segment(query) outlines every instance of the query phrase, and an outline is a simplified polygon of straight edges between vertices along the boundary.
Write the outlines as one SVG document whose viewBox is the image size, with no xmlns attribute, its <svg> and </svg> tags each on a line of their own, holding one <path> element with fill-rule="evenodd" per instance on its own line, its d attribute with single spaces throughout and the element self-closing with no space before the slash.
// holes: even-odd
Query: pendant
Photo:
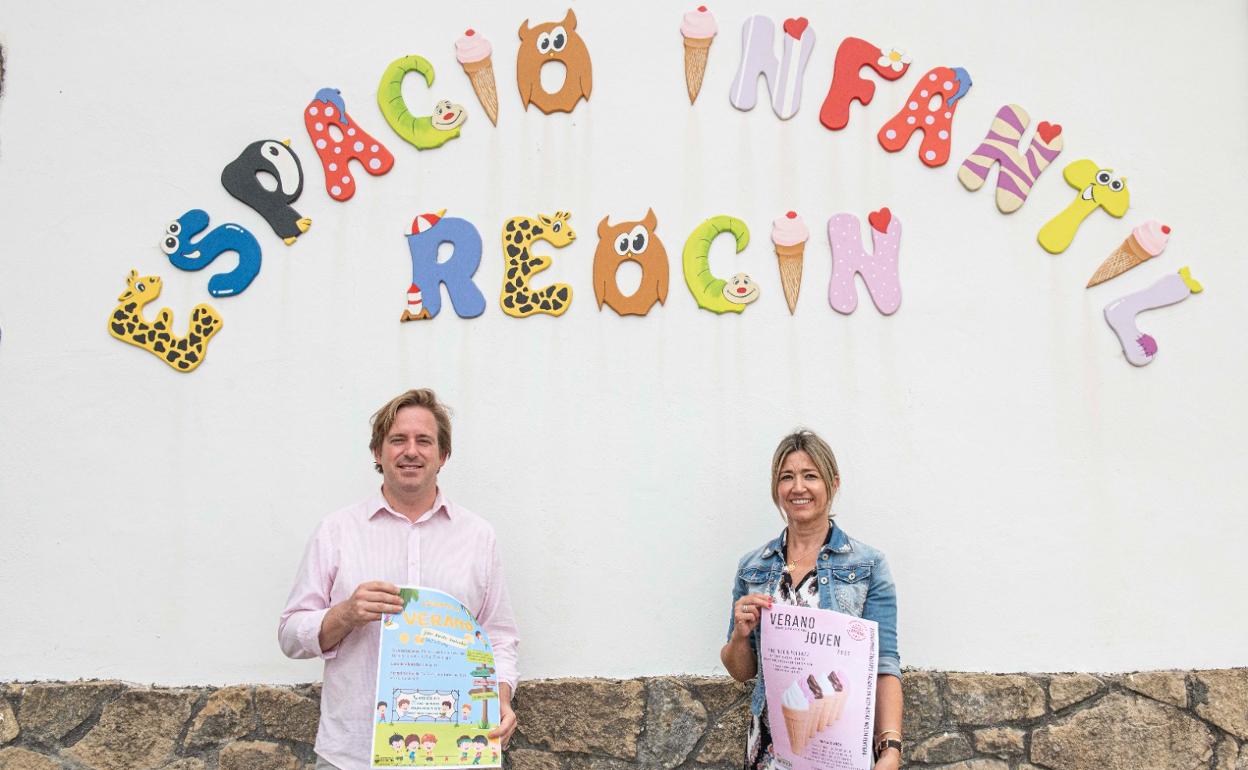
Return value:
<svg viewBox="0 0 1248 770">
<path fill-rule="evenodd" d="M 787 573 L 792 574 L 796 568 L 795 562 L 790 561 L 785 564 L 784 571 Z"/>
</svg>

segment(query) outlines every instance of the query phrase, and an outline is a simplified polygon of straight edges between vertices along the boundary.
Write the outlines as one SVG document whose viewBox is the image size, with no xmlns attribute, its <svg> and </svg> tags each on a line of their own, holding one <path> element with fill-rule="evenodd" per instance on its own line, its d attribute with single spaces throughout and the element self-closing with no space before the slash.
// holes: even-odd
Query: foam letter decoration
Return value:
<svg viewBox="0 0 1248 770">
<path fill-rule="evenodd" d="M 749 244 L 749 231 L 745 222 L 734 217 L 722 215 L 706 220 L 694 229 L 685 243 L 682 256 L 683 273 L 688 287 L 699 307 L 717 313 L 733 312 L 742 313 L 746 305 L 758 299 L 759 288 L 746 273 L 737 273 L 728 281 L 717 278 L 710 272 L 709 259 L 710 247 L 715 238 L 724 233 L 730 233 L 735 239 L 736 253 L 742 252 Z"/>
<path fill-rule="evenodd" d="M 546 114 L 554 112 L 571 112 L 582 98 L 588 101 L 592 88 L 592 65 L 587 47 L 576 29 L 578 20 L 570 7 L 561 22 L 546 22 L 530 28 L 527 18 L 518 30 L 521 43 L 517 55 L 516 74 L 519 91 L 526 112 L 530 103 Z M 550 61 L 562 62 L 567 70 L 562 88 L 552 95 L 543 88 L 540 76 L 541 66 Z"/>
<path fill-rule="evenodd" d="M 523 318 L 540 312 L 557 317 L 566 311 L 572 299 L 572 288 L 568 284 L 558 283 L 539 289 L 530 288 L 529 281 L 531 276 L 550 267 L 551 257 L 531 253 L 536 241 L 545 241 L 558 248 L 566 246 L 576 238 L 575 233 L 568 224 L 570 216 L 569 212 L 557 211 L 553 217 L 539 214 L 536 218 L 519 216 L 507 220 L 503 227 L 502 238 L 504 253 L 505 277 L 500 299 L 501 308 L 507 315 Z"/>
<path fill-rule="evenodd" d="M 803 269 L 804 251 L 809 235 L 809 231 L 803 219 L 794 211 L 789 211 L 784 216 L 773 219 L 772 238 L 776 253 L 786 302 L 792 315 L 798 300 Z"/>
<path fill-rule="evenodd" d="M 245 228 L 233 223 L 219 225 L 195 243 L 190 240 L 209 226 L 209 215 L 201 209 L 192 209 L 168 225 L 160 244 L 161 249 L 176 268 L 186 271 L 197 271 L 206 267 L 224 252 L 235 251 L 240 260 L 235 270 L 215 275 L 208 282 L 209 293 L 215 297 L 231 296 L 243 292 L 259 272 L 261 265 L 261 249 L 255 237 Z"/>
<path fill-rule="evenodd" d="M 182 337 L 175 336 L 171 331 L 173 320 L 172 312 L 168 307 L 160 309 L 154 321 L 148 322 L 143 317 L 143 307 L 158 297 L 161 290 L 161 278 L 157 276 L 139 276 L 136 270 L 131 270 L 127 279 L 128 288 L 118 297 L 118 303 L 109 319 L 108 327 L 110 335 L 122 341 L 147 350 L 158 357 L 176 371 L 187 372 L 194 370 L 204 359 L 208 342 L 222 327 L 222 319 L 214 308 L 206 304 L 196 305 L 193 309 L 187 335 Z"/>
<path fill-rule="evenodd" d="M 803 75 L 815 42 L 815 34 L 805 17 L 786 19 L 783 24 L 783 57 L 777 61 L 773 46 L 775 27 L 771 19 L 765 16 L 756 15 L 748 18 L 743 25 L 741 63 L 731 86 L 730 101 L 735 108 L 744 111 L 753 110 L 757 100 L 757 80 L 760 75 L 765 77 L 772 100 L 773 111 L 784 121 L 794 116 L 800 105 Z"/>
<path fill-rule="evenodd" d="M 1030 117 L 1022 107 L 1016 104 L 1009 104 L 1002 107 L 997 113 L 983 142 L 964 162 L 958 172 L 958 178 L 967 190 L 976 191 L 982 187 L 993 164 L 1000 163 L 997 181 L 996 202 L 1001 213 L 1012 213 L 1022 207 L 1037 178 L 1060 153 L 1064 144 L 1061 124 L 1040 123 L 1024 157 L 1019 150 L 1022 134 L 1030 124 Z"/>
<path fill-rule="evenodd" d="M 1200 293 L 1204 288 L 1191 276 L 1189 267 L 1184 267 L 1176 274 L 1166 275 L 1149 287 L 1121 298 L 1107 305 L 1104 310 L 1105 319 L 1117 336 L 1127 360 L 1135 366 L 1144 366 L 1152 361 L 1158 350 L 1157 342 L 1151 335 L 1141 332 L 1135 324 L 1135 316 L 1141 312 L 1170 305 L 1182 301 L 1192 294 Z"/>
<path fill-rule="evenodd" d="M 885 207 L 868 215 L 874 253 L 869 254 L 863 249 L 860 220 L 848 212 L 834 215 L 828 220 L 827 229 L 832 251 L 833 268 L 829 288 L 829 302 L 832 308 L 843 314 L 852 314 L 857 307 L 858 299 L 854 276 L 860 273 L 875 305 L 881 314 L 890 315 L 896 312 L 901 303 L 901 288 L 898 271 L 901 222 Z"/>
<path fill-rule="evenodd" d="M 248 145 L 236 159 L 224 167 L 220 181 L 229 194 L 259 213 L 286 245 L 292 245 L 300 235 L 308 231 L 313 220 L 303 217 L 290 205 L 302 195 L 303 175 L 299 158 L 290 147 L 290 140 L 261 140 Z M 278 182 L 275 190 L 268 190 L 258 181 L 257 174 L 263 172 L 269 174 Z"/>
<path fill-rule="evenodd" d="M 919 148 L 920 160 L 929 167 L 937 167 L 946 163 L 950 154 L 950 135 L 952 119 L 958 103 L 973 85 L 969 75 L 964 68 L 937 67 L 928 72 L 915 87 L 903 108 L 879 130 L 877 137 L 882 147 L 890 152 L 896 152 L 904 148 L 916 130 L 923 130 L 923 139 Z M 930 105 L 939 98 L 935 108 Z"/>
<path fill-rule="evenodd" d="M 609 217 L 603 217 L 597 228 L 599 240 L 593 263 L 593 281 L 595 295 L 600 311 L 604 303 L 621 315 L 646 315 L 655 303 L 665 304 L 669 284 L 668 258 L 664 245 L 655 232 L 657 220 L 652 208 L 648 210 L 643 220 L 609 224 Z M 626 296 L 619 289 L 616 278 L 619 266 L 630 259 L 642 267 L 642 277 L 639 287 L 632 295 Z"/>
<path fill-rule="evenodd" d="M 338 89 L 324 88 L 317 93 L 304 112 L 305 126 L 314 144 L 325 173 L 326 189 L 334 200 L 347 201 L 354 195 L 356 187 L 354 177 L 348 166 L 348 160 L 356 159 L 370 175 L 379 176 L 388 172 L 394 164 L 394 158 L 388 149 L 362 129 L 346 112 L 344 102 Z M 332 126 L 338 131 L 337 139 L 330 130 Z"/>
<path fill-rule="evenodd" d="M 1125 177 L 1120 178 L 1110 169 L 1101 168 L 1091 160 L 1084 159 L 1073 162 L 1065 167 L 1063 174 L 1068 184 L 1080 191 L 1073 202 L 1065 209 L 1042 227 L 1038 235 L 1038 243 L 1051 254 L 1059 254 L 1066 250 L 1072 242 L 1080 225 L 1096 208 L 1102 208 L 1112 216 L 1121 218 L 1129 207 L 1129 192 Z"/>
<path fill-rule="evenodd" d="M 455 44 L 456 57 L 464 72 L 469 78 L 475 93 L 479 101 L 493 125 L 497 125 L 498 109 L 498 98 L 494 71 L 492 65 L 492 45 L 484 36 L 469 28 Z"/>
<path fill-rule="evenodd" d="M 429 291 L 428 296 L 423 298 L 423 309 L 429 319 L 439 314 L 441 298 L 439 284 L 444 284 L 456 312 L 460 318 L 473 318 L 481 315 L 485 307 L 484 296 L 472 279 L 480 263 L 482 252 L 482 239 L 476 228 L 469 221 L 459 218 L 442 216 L 446 209 L 434 214 L 425 214 L 414 218 L 411 233 L 406 236 L 412 264 L 412 286 L 419 295 L 422 288 Z M 439 262 L 439 246 L 447 242 L 454 248 L 447 261 Z M 407 310 L 401 320 L 417 320 Z M 421 308 L 416 307 L 416 316 L 420 317 Z"/>
<path fill-rule="evenodd" d="M 1117 276 L 1160 254 L 1166 246 L 1172 229 L 1156 220 L 1149 220 L 1133 229 L 1126 239 L 1104 260 L 1087 283 L 1086 288 L 1090 288 Z"/>
<path fill-rule="evenodd" d="M 684 43 L 684 60 L 687 89 L 691 105 L 695 102 L 701 88 L 711 45 L 718 30 L 717 22 L 705 5 L 699 5 L 697 9 L 684 14 L 680 28 Z"/>
<path fill-rule="evenodd" d="M 401 92 L 402 81 L 408 73 L 415 72 L 422 76 L 429 87 L 433 84 L 435 75 L 433 66 L 420 55 L 410 55 L 394 60 L 384 71 L 378 88 L 377 97 L 380 109 L 390 127 L 403 139 L 421 150 L 437 148 L 460 135 L 460 128 L 466 120 L 466 114 L 463 107 L 446 100 L 439 101 L 435 106 L 435 114 L 431 116 L 415 116 L 409 111 Z"/>
<path fill-rule="evenodd" d="M 851 104 L 855 99 L 865 106 L 873 100 L 876 84 L 860 75 L 862 67 L 869 66 L 884 79 L 891 81 L 899 79 L 908 71 L 910 57 L 893 48 L 887 52 L 864 40 L 848 36 L 840 44 L 836 56 L 832 81 L 819 115 L 821 124 L 831 130 L 839 130 L 845 127 L 849 121 Z"/>
</svg>

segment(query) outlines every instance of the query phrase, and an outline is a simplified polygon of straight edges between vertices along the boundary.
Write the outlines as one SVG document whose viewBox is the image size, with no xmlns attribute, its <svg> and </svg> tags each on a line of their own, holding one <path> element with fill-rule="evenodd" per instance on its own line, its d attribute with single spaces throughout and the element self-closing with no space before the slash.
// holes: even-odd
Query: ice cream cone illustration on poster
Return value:
<svg viewBox="0 0 1248 770">
<path fill-rule="evenodd" d="M 399 594 L 406 607 L 401 614 L 385 616 L 381 622 L 371 768 L 419 767 L 423 768 L 502 767 L 502 751 L 498 740 L 488 736 L 500 721 L 497 678 L 489 638 L 469 611 L 454 596 L 424 587 L 402 587 Z"/>
<path fill-rule="evenodd" d="M 872 762 L 870 747 L 862 736 L 871 734 L 874 714 L 878 651 L 878 626 L 874 622 L 837 612 L 801 607 L 776 605 L 762 613 L 759 650 L 771 726 L 772 750 L 778 763 L 792 770 L 870 770 Z"/>
</svg>

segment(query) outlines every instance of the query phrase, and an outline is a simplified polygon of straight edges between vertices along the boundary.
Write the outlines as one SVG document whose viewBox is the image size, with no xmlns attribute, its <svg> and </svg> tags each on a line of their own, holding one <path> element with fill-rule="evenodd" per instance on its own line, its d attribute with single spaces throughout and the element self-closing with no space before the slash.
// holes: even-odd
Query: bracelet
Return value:
<svg viewBox="0 0 1248 770">
<path fill-rule="evenodd" d="M 883 736 L 891 733 L 897 736 L 899 741 L 902 737 L 901 733 L 897 730 L 887 729 L 888 730 L 883 730 L 877 733 L 876 736 L 877 741 L 881 740 Z"/>
</svg>

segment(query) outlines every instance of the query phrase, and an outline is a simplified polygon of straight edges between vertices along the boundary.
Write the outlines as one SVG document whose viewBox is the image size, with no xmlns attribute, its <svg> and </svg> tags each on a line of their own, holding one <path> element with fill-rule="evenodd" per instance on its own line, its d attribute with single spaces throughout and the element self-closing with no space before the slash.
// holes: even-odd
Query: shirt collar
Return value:
<svg viewBox="0 0 1248 770">
<path fill-rule="evenodd" d="M 407 517 L 393 509 L 386 500 L 380 488 L 368 499 L 365 508 L 367 518 L 371 520 L 384 511 L 407 521 Z M 422 514 L 416 521 L 420 522 L 425 521 L 440 513 L 444 514 L 449 518 L 453 518 L 453 504 L 445 497 L 439 486 L 431 509 Z"/>
</svg>

